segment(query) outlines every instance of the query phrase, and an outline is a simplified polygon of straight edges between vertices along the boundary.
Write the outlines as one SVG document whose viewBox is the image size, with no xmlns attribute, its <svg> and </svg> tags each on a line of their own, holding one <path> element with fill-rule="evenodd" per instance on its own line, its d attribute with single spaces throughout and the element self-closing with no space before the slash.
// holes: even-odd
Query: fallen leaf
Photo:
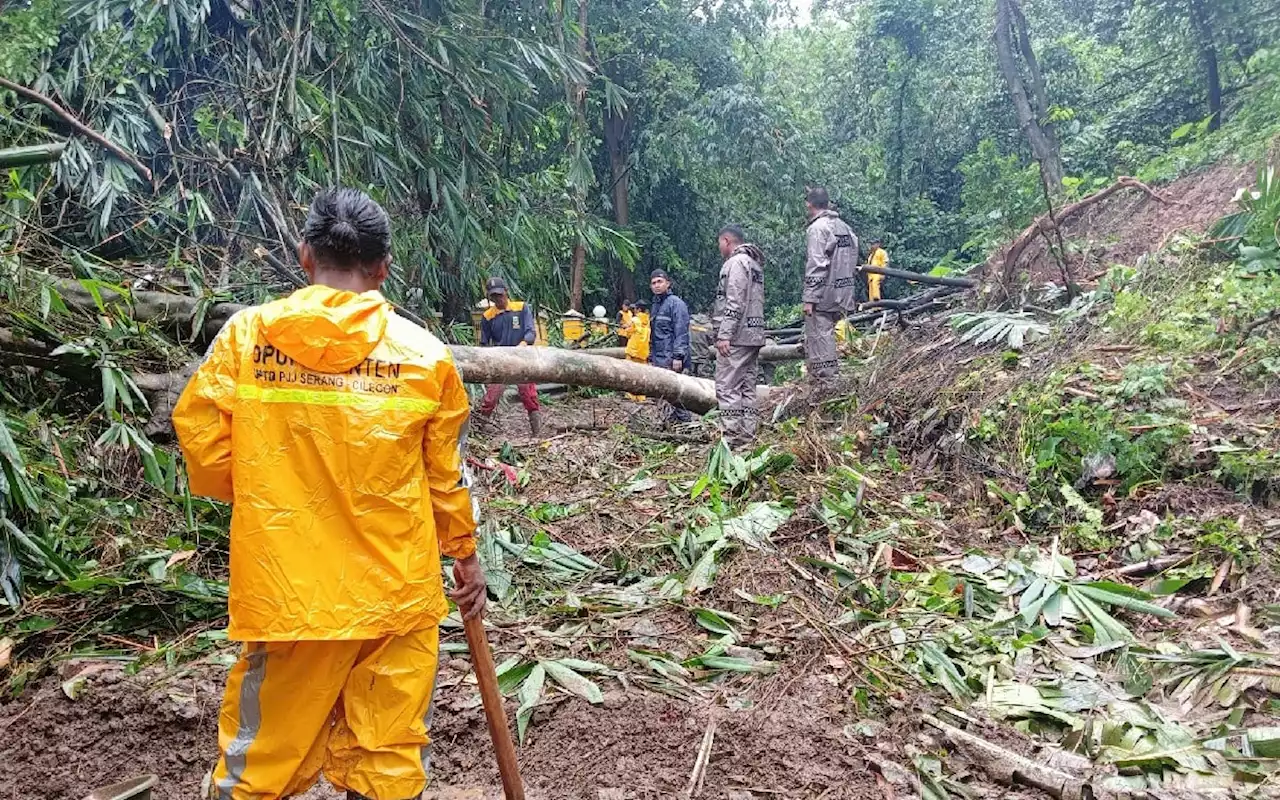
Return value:
<svg viewBox="0 0 1280 800">
<path fill-rule="evenodd" d="M 195 556 L 196 550 L 184 550 L 173 553 L 166 562 L 166 570 L 172 567 L 176 564 L 184 562 Z"/>
</svg>

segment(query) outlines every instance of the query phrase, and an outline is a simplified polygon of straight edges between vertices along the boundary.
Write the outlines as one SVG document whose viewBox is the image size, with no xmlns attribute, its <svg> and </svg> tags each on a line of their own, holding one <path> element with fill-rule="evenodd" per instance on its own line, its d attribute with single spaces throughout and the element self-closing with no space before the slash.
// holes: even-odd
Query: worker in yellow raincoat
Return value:
<svg viewBox="0 0 1280 800">
<path fill-rule="evenodd" d="M 883 268 L 887 267 L 889 262 L 887 251 L 882 246 L 880 240 L 871 242 L 868 260 L 868 266 Z M 868 290 L 868 302 L 875 302 L 881 300 L 881 285 L 885 276 L 867 272 Z"/>
<path fill-rule="evenodd" d="M 649 359 L 650 349 L 650 320 L 647 301 L 640 300 L 632 304 L 630 325 L 627 334 L 625 352 L 626 360 L 636 363 L 647 364 Z M 644 402 L 646 398 L 638 395 L 627 394 L 628 398 L 638 402 Z"/>
<path fill-rule="evenodd" d="M 428 332 L 398 315 L 378 291 L 390 270 L 390 220 L 365 193 L 343 189 L 322 191 L 311 205 L 298 258 L 312 285 L 278 301 L 240 311 L 228 321 L 183 393 L 172 418 L 187 461 L 191 491 L 233 504 L 230 538 L 229 637 L 245 644 L 229 674 L 219 720 L 220 760 L 208 780 L 207 796 L 229 800 L 273 800 L 304 793 L 321 772 L 350 799 L 405 800 L 418 797 L 426 785 L 431 740 L 428 731 L 438 654 L 438 625 L 449 610 L 442 583 L 441 555 L 454 557 L 455 602 L 467 618 L 482 612 L 486 585 L 475 552 L 475 515 L 462 453 L 468 419 L 468 399 L 448 348 Z"/>
<path fill-rule="evenodd" d="M 631 303 L 623 299 L 618 316 L 618 325 L 616 334 L 621 342 L 624 347 L 632 329 L 634 314 Z"/>
</svg>

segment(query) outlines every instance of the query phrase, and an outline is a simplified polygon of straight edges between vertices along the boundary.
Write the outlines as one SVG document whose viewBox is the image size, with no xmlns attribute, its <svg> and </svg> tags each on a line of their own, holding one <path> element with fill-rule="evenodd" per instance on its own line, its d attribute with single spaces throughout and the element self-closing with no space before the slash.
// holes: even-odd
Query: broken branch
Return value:
<svg viewBox="0 0 1280 800">
<path fill-rule="evenodd" d="M 140 160 L 109 140 L 102 134 L 90 128 L 79 120 L 70 112 L 48 96 L 0 76 L 0 88 L 5 88 L 21 96 L 45 106 L 63 120 L 80 134 L 99 144 L 126 163 L 147 182 L 152 181 L 152 172 Z"/>
<path fill-rule="evenodd" d="M 1063 208 L 1053 215 L 1043 215 L 1022 232 L 1003 256 L 1002 276 L 1006 284 L 1012 280 L 1016 268 L 1024 252 L 1039 235 L 1046 234 L 1092 206 L 1126 188 L 1141 191 L 1159 203 L 1166 204 L 1170 202 L 1141 181 L 1128 176 L 1120 178 L 1112 185 L 1092 195 Z M 988 262 L 988 266 L 994 266 L 996 255 Z"/>
</svg>

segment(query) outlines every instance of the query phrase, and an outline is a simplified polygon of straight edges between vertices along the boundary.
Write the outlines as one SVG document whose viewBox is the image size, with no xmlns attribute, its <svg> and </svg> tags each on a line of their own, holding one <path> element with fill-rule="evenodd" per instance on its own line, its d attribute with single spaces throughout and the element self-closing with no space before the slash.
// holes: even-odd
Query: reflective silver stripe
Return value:
<svg viewBox="0 0 1280 800">
<path fill-rule="evenodd" d="M 473 480 L 467 460 L 467 456 L 470 425 L 470 414 L 464 422 L 459 432 L 458 445 L 458 452 L 460 475 L 458 485 L 467 490 L 471 504 L 474 525 L 478 525 L 480 521 L 480 506 L 476 494 L 472 492 Z"/>
<path fill-rule="evenodd" d="M 242 781 L 246 763 L 246 754 L 260 730 L 262 720 L 260 695 L 265 673 L 267 650 L 264 644 L 258 643 L 251 646 L 258 648 L 247 654 L 248 668 L 241 684 L 238 703 L 239 712 L 237 733 L 224 754 L 227 775 L 218 783 L 218 800 L 233 800 L 232 790 Z"/>
<path fill-rule="evenodd" d="M 435 705 L 439 666 L 438 637 L 437 640 L 437 657 L 432 680 L 431 696 L 426 714 L 422 720 L 428 737 L 428 743 L 421 748 L 421 759 L 428 786 L 430 783 L 430 772 L 432 743 L 431 738 L 431 724 Z"/>
</svg>

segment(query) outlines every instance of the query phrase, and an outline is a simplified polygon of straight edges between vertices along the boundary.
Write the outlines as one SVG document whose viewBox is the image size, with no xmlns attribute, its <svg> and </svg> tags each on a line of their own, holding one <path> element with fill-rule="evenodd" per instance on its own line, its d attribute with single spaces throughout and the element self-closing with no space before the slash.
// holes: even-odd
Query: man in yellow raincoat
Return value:
<svg viewBox="0 0 1280 800">
<path fill-rule="evenodd" d="M 647 302 L 642 300 L 632 304 L 630 323 L 626 330 L 626 339 L 625 354 L 626 360 L 636 363 L 647 364 L 650 353 L 650 321 Z M 646 397 L 627 393 L 627 398 L 639 402 L 644 402 Z"/>
<path fill-rule="evenodd" d="M 449 611 L 441 576 L 441 554 L 454 557 L 455 600 L 464 616 L 479 615 L 485 603 L 485 582 L 474 550 L 475 515 L 462 453 L 468 419 L 468 399 L 448 349 L 427 331 L 398 316 L 378 291 L 390 269 L 390 222 L 385 212 L 364 193 L 343 189 L 321 192 L 311 206 L 298 258 L 312 285 L 278 301 L 241 311 L 229 320 L 185 390 L 173 414 L 193 492 L 233 504 L 230 543 L 229 637 L 244 646 L 228 677 L 219 722 L 220 759 L 209 781 L 209 796 L 227 800 L 272 800 L 303 793 L 322 773 L 349 798 L 404 800 L 418 797 L 426 785 L 430 742 L 428 729 L 438 654 L 438 624 Z"/>
<path fill-rule="evenodd" d="M 868 266 L 883 268 L 887 267 L 889 262 L 887 251 L 882 246 L 880 240 L 871 242 L 868 260 Z M 885 276 L 879 274 L 867 273 L 868 289 L 868 302 L 876 302 L 881 300 L 881 285 Z"/>
</svg>

